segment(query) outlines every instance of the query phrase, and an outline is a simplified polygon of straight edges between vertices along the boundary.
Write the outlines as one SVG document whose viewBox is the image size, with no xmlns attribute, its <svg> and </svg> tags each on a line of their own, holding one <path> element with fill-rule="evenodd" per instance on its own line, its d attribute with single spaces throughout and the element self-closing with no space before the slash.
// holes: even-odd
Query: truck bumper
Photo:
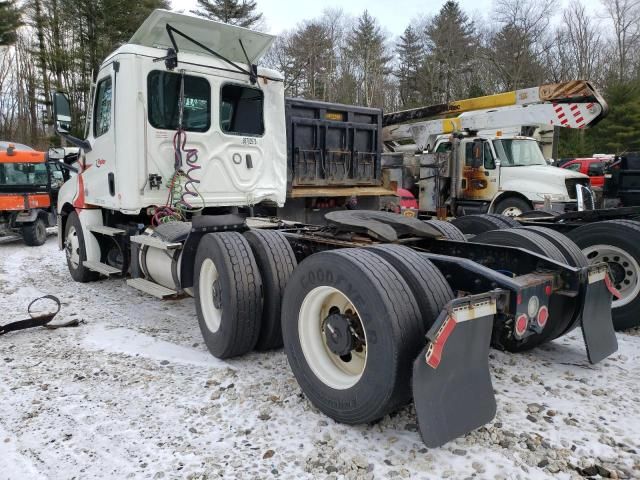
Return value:
<svg viewBox="0 0 640 480">
<path fill-rule="evenodd" d="M 563 213 L 573 211 L 577 211 L 577 204 L 576 200 L 571 202 L 551 202 L 551 210 L 559 213 Z M 543 210 L 547 209 L 544 202 L 538 202 L 534 201 L 533 204 L 534 210 Z"/>
</svg>

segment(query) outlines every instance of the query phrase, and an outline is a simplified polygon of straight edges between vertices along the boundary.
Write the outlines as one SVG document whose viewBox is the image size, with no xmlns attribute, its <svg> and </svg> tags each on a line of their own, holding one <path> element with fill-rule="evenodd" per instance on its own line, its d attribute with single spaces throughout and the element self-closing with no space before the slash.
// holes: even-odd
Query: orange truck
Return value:
<svg viewBox="0 0 640 480">
<path fill-rule="evenodd" d="M 25 146 L 10 143 L 0 142 L 0 238 L 7 237 L 21 236 L 28 246 L 38 246 L 43 244 L 47 237 L 47 227 L 56 225 L 55 212 L 58 190 L 65 180 L 66 172 L 58 161 L 51 159 L 48 153 L 36 151 Z"/>
</svg>

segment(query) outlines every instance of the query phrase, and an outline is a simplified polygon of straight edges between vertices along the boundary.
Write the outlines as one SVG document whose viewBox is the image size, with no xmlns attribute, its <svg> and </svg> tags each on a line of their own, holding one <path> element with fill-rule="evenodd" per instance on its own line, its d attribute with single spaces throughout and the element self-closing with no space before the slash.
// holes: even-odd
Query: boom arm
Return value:
<svg viewBox="0 0 640 480">
<path fill-rule="evenodd" d="M 571 81 L 464 100 L 388 114 L 383 117 L 384 128 L 383 133 L 384 141 L 412 138 L 419 149 L 424 149 L 430 145 L 434 135 L 450 133 L 458 131 L 508 127 L 520 125 L 546 125 L 570 128 L 583 128 L 594 125 L 607 114 L 608 108 L 606 103 L 595 89 L 586 81 Z M 441 118 L 453 112 L 460 113 L 456 118 Z"/>
</svg>

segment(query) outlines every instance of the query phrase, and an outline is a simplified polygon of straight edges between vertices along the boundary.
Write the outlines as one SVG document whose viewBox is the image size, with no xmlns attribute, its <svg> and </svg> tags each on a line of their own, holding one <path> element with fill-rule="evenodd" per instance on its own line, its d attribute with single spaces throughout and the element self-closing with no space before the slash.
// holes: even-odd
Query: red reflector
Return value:
<svg viewBox="0 0 640 480">
<path fill-rule="evenodd" d="M 537 318 L 537 322 L 540 327 L 543 328 L 546 324 L 548 320 L 549 316 L 548 308 L 546 306 L 542 306 L 539 311 Z"/>
<path fill-rule="evenodd" d="M 522 302 L 522 295 L 520 292 L 517 296 L 517 303 L 519 306 Z"/>
<path fill-rule="evenodd" d="M 522 336 L 525 332 L 527 328 L 528 324 L 528 319 L 527 315 L 523 314 L 522 314 L 516 319 L 515 331 L 518 336 Z"/>
<path fill-rule="evenodd" d="M 613 284 L 609 275 L 607 274 L 605 277 L 605 284 L 607 288 L 614 298 L 619 299 L 621 298 L 621 293 L 617 290 Z"/>
<path fill-rule="evenodd" d="M 545 285 L 545 293 L 547 296 L 551 296 L 552 292 L 552 288 L 551 285 L 547 285 L 546 287 Z"/>
<path fill-rule="evenodd" d="M 435 340 L 429 346 L 425 359 L 427 364 L 433 368 L 436 369 L 441 361 L 443 350 L 446 342 L 448 338 L 453 331 L 456 325 L 456 321 L 452 317 L 447 317 L 445 321 L 436 334 Z"/>
</svg>

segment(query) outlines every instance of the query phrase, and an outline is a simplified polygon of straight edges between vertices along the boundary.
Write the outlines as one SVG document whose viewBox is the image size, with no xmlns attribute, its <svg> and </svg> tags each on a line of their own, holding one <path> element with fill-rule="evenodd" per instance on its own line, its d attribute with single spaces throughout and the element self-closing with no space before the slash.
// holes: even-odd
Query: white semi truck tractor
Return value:
<svg viewBox="0 0 640 480">
<path fill-rule="evenodd" d="M 588 358 L 595 364 L 618 349 L 610 317 L 611 300 L 606 263 L 578 267 L 552 242 L 534 234 L 528 237 L 543 250 L 473 244 L 456 229 L 391 213 L 344 208 L 328 213 L 322 226 L 251 217 L 260 207 L 281 208 L 288 198 L 288 153 L 303 163 L 311 149 L 317 181 L 352 178 L 370 188 L 377 169 L 369 132 L 376 129 L 367 111 L 332 104 L 298 111 L 308 127 L 306 137 L 333 135 L 343 147 L 290 149 L 297 130 L 286 122 L 284 88 L 281 74 L 255 65 L 274 39 L 267 34 L 157 9 L 152 13 L 128 42 L 105 59 L 98 72 L 87 117 L 86 138 L 70 136 L 72 113 L 66 95 L 56 91 L 53 107 L 58 134 L 81 149 L 77 175 L 62 185 L 58 203 L 59 242 L 73 280 L 84 282 L 122 276 L 130 286 L 160 298 L 193 295 L 204 343 L 215 357 L 225 358 L 283 346 L 293 373 L 307 399 L 332 418 L 350 424 L 375 421 L 414 398 L 422 440 L 434 447 L 491 421 L 496 407 L 488 365 L 489 345 L 517 352 L 548 342 L 578 327 L 583 331 Z"/>
</svg>

